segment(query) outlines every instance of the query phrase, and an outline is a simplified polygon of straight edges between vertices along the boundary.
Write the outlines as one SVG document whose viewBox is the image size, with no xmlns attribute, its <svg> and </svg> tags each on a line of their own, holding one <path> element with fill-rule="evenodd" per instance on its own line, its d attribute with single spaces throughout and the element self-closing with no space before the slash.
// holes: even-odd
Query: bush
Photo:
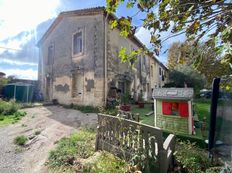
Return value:
<svg viewBox="0 0 232 173">
<path fill-rule="evenodd" d="M 27 136 L 26 138 L 23 134 L 22 136 L 19 136 L 14 139 L 14 143 L 17 145 L 21 145 L 20 146 L 26 145 L 24 144 L 28 141 Z"/>
<path fill-rule="evenodd" d="M 3 115 L 7 115 L 5 116 L 10 115 L 11 115 L 15 113 L 20 109 L 20 105 L 16 103 L 16 102 L 12 100 L 8 102 L 1 100 L 0 101 L 0 114 Z"/>
<path fill-rule="evenodd" d="M 48 160 L 50 169 L 51 168 L 58 168 L 63 166 L 72 165 L 74 164 L 75 157 L 87 158 L 93 155 L 94 151 L 95 137 L 95 133 L 91 131 L 83 130 L 82 130 L 66 138 L 62 138 L 58 143 L 56 149 L 50 152 Z"/>
<path fill-rule="evenodd" d="M 78 110 L 82 112 L 83 113 L 99 113 L 99 111 L 97 107 L 89 106 L 74 105 L 73 104 L 73 108 Z"/>
<path fill-rule="evenodd" d="M 0 121 L 3 121 L 4 120 L 4 116 L 0 116 Z"/>
<path fill-rule="evenodd" d="M 199 173 L 203 171 L 204 173 L 211 165 L 209 158 L 208 160 L 207 153 L 205 151 L 197 147 L 196 146 L 194 143 L 190 143 L 188 140 L 187 142 L 179 141 L 177 147 L 175 154 L 175 157 L 178 162 L 182 164 L 183 168 L 187 169 L 187 172 L 194 173 Z"/>
<path fill-rule="evenodd" d="M 68 109 L 72 108 L 70 109 L 75 109 L 81 111 L 83 113 L 99 113 L 99 108 L 91 106 L 77 105 L 71 104 L 69 105 L 63 105 L 64 108 Z"/>
<path fill-rule="evenodd" d="M 190 142 L 195 144 L 195 146 L 200 148 L 205 149 L 207 146 L 204 140 L 205 139 L 199 138 L 198 138 L 192 135 L 193 136 L 182 134 L 175 134 L 177 139 L 180 141 L 190 141 Z M 163 131 L 163 134 L 166 139 L 170 133 L 171 132 L 165 131 Z"/>
</svg>

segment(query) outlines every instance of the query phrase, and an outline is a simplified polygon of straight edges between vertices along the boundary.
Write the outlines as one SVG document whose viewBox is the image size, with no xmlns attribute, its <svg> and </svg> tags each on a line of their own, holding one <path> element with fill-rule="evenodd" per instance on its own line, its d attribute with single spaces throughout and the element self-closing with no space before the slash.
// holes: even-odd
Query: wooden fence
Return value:
<svg viewBox="0 0 232 173">
<path fill-rule="evenodd" d="M 148 160 L 153 162 L 152 164 L 156 165 L 155 168 L 150 172 L 157 172 L 156 167 L 160 173 L 167 173 L 169 167 L 172 167 L 173 159 L 173 154 L 175 147 L 175 136 L 171 134 L 163 141 L 162 131 L 158 128 L 146 125 L 133 121 L 113 116 L 101 114 L 98 114 L 98 130 L 96 144 L 96 150 L 105 150 L 114 154 L 128 161 L 132 159 L 132 157 L 136 155 L 140 157 L 144 156 L 144 160 Z M 148 168 L 151 164 L 151 162 L 148 162 L 144 165 Z"/>
</svg>

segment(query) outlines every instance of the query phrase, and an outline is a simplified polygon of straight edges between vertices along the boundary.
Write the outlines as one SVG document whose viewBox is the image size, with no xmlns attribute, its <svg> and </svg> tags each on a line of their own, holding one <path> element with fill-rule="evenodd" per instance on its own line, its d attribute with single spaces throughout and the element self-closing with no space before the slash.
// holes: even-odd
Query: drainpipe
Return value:
<svg viewBox="0 0 232 173">
<path fill-rule="evenodd" d="M 105 18 L 103 14 L 104 22 L 104 86 L 105 90 L 104 95 L 104 102 L 106 107 L 107 99 L 107 92 L 108 88 L 107 83 L 107 30 L 108 32 L 107 28 L 108 30 L 107 26 L 108 22 L 107 21 L 108 17 L 108 13 Z"/>
</svg>

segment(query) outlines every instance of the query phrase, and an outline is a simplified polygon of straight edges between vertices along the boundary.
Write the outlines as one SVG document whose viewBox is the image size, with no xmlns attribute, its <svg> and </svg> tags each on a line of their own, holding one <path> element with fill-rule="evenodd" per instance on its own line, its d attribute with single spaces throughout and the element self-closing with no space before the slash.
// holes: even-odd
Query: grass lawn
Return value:
<svg viewBox="0 0 232 173">
<path fill-rule="evenodd" d="M 22 117 L 23 117 L 27 114 L 24 112 L 17 111 L 19 112 L 16 112 L 12 115 L 0 115 L 0 127 L 7 125 L 16 123 L 22 119 Z"/>
<path fill-rule="evenodd" d="M 146 116 L 146 114 L 152 111 L 152 104 L 145 104 L 145 107 L 143 108 L 138 108 L 138 106 L 137 105 L 133 105 L 131 111 L 133 113 L 139 113 L 140 115 L 140 122 L 149 125 L 154 126 L 154 114 L 150 115 L 151 116 Z M 206 128 L 208 127 L 209 117 L 210 101 L 208 100 L 197 100 L 193 103 L 195 103 L 195 111 L 198 116 L 199 120 L 202 121 L 205 116 L 206 118 L 207 125 Z M 196 131 L 196 135 L 193 136 L 185 135 L 184 136 L 193 138 L 202 139 L 201 129 L 197 128 Z M 182 134 L 181 136 L 183 136 Z"/>
<path fill-rule="evenodd" d="M 150 115 L 151 116 L 146 116 L 146 114 L 152 111 L 152 104 L 145 104 L 145 107 L 143 108 L 138 108 L 138 106 L 136 105 L 132 105 L 131 113 L 138 113 L 140 114 L 140 118 L 142 123 L 150 125 L 154 125 L 154 114 Z M 195 108 L 195 112 L 198 116 L 199 120 L 202 121 L 206 116 L 206 121 L 208 124 L 209 120 L 210 102 L 210 100 L 194 100 Z"/>
<path fill-rule="evenodd" d="M 146 104 L 145 103 L 144 108 L 139 108 L 138 105 L 133 105 L 131 111 L 133 113 L 139 113 L 140 115 L 140 122 L 145 124 L 153 126 L 154 124 L 154 114 L 152 114 L 148 116 L 145 115 L 153 110 L 152 109 L 153 104 Z"/>
<path fill-rule="evenodd" d="M 208 123 L 209 122 L 210 112 L 210 100 L 194 100 L 195 108 L 195 112 L 198 116 L 198 117 L 201 122 L 204 118 L 205 116 Z"/>
<path fill-rule="evenodd" d="M 14 115 L 11 115 L 7 116 L 0 116 L 0 127 L 10 124 L 13 124 L 17 122 L 17 120 L 15 120 L 15 116 Z"/>
</svg>

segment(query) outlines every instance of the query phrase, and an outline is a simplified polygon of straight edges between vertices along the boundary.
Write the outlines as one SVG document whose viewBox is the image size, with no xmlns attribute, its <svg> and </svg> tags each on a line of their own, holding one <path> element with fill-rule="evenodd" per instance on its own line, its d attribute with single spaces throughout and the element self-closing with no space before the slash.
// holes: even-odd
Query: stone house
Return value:
<svg viewBox="0 0 232 173">
<path fill-rule="evenodd" d="M 59 103 L 66 104 L 71 104 L 99 106 L 106 104 L 109 93 L 112 88 L 116 88 L 123 93 L 129 91 L 132 99 L 137 100 L 141 92 L 145 100 L 151 97 L 150 62 L 155 58 L 147 56 L 140 57 L 133 68 L 125 63 L 121 63 L 118 55 L 121 48 L 125 47 L 129 50 L 133 50 L 145 46 L 135 37 L 126 38 L 121 37 L 117 29 L 111 30 L 109 23 L 110 18 L 116 18 L 111 15 L 107 15 L 103 6 L 94 8 L 78 10 L 60 13 L 53 23 L 38 43 L 40 56 L 39 61 L 39 71 L 38 76 L 40 88 L 43 95 L 46 100 L 57 99 Z M 164 66 L 156 60 L 163 70 Z"/>
</svg>

